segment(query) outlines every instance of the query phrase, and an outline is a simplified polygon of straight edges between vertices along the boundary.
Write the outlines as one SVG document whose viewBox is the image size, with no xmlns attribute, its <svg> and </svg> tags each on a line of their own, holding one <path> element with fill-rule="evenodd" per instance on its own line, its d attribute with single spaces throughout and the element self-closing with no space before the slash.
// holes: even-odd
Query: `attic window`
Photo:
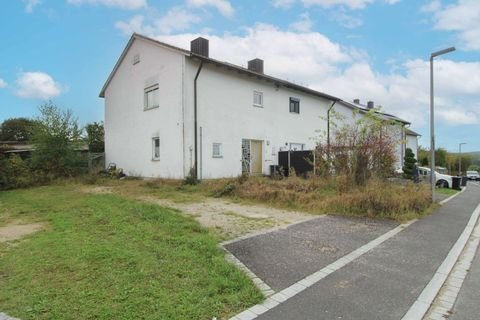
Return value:
<svg viewBox="0 0 480 320">
<path fill-rule="evenodd" d="M 133 57 L 133 59 L 132 64 L 135 65 L 139 63 L 140 61 L 140 54 L 135 54 Z"/>
</svg>

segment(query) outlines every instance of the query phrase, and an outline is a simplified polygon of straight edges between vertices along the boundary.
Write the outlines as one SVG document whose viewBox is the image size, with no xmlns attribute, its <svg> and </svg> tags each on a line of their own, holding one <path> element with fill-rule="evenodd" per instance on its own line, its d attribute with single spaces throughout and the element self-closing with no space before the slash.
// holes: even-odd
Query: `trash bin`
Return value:
<svg viewBox="0 0 480 320">
<path fill-rule="evenodd" d="M 467 183 L 468 178 L 465 176 L 460 177 L 462 178 L 461 182 L 461 186 L 464 187 L 468 184 Z"/>
<path fill-rule="evenodd" d="M 452 189 L 461 190 L 461 184 L 462 178 L 460 177 L 452 177 Z"/>
<path fill-rule="evenodd" d="M 272 178 L 276 177 L 279 173 L 279 166 L 277 165 L 270 165 L 270 177 Z"/>
</svg>

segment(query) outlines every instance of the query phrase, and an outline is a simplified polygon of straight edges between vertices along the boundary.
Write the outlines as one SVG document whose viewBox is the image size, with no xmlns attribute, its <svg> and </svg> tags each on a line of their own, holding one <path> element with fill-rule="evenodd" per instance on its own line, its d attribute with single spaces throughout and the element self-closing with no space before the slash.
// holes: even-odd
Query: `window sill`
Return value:
<svg viewBox="0 0 480 320">
<path fill-rule="evenodd" d="M 160 161 L 159 157 L 158 159 L 156 158 L 152 158 L 151 161 L 158 162 Z"/>
<path fill-rule="evenodd" d="M 144 106 L 143 110 L 146 111 L 147 111 L 159 108 L 159 106 L 155 106 L 150 108 L 145 108 Z"/>
<path fill-rule="evenodd" d="M 223 158 L 223 156 L 212 156 L 212 158 Z"/>
<path fill-rule="evenodd" d="M 295 114 L 299 115 L 301 113 L 297 112 L 294 112 L 290 111 L 290 114 Z"/>
<path fill-rule="evenodd" d="M 263 105 L 253 104 L 253 106 L 259 108 L 263 108 Z"/>
</svg>

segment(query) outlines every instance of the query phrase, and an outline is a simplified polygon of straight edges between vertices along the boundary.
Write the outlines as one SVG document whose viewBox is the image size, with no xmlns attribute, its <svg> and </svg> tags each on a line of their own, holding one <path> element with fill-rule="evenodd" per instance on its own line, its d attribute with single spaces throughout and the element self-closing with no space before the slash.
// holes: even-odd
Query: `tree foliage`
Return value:
<svg viewBox="0 0 480 320">
<path fill-rule="evenodd" d="M 32 169 L 40 172 L 48 178 L 64 177 L 78 174 L 82 169 L 84 161 L 78 151 L 82 141 L 82 130 L 78 124 L 78 120 L 75 118 L 70 110 L 62 110 L 50 102 L 39 107 L 40 115 L 36 120 L 32 136 L 32 141 L 34 145 L 34 151 L 32 152 L 31 165 Z"/>
<path fill-rule="evenodd" d="M 405 153 L 403 170 L 405 177 L 409 179 L 413 179 L 414 175 L 416 161 L 415 156 L 411 148 L 406 148 L 406 152 Z"/>
<path fill-rule="evenodd" d="M 87 124 L 86 129 L 85 127 L 87 134 L 87 141 L 89 149 L 90 152 L 99 153 L 104 152 L 104 127 L 103 122 L 92 122 L 94 123 Z"/>
<path fill-rule="evenodd" d="M 11 119 L 4 120 L 0 126 L 0 141 L 10 141 L 25 142 L 31 140 L 31 135 L 32 131 L 35 121 L 27 118 L 11 118 Z"/>
<path fill-rule="evenodd" d="M 397 123 L 381 119 L 375 111 L 370 111 L 360 119 L 351 124 L 346 124 L 340 127 L 335 127 L 330 144 L 325 144 L 321 142 L 317 143 L 315 159 L 316 171 L 321 175 L 330 175 L 332 174 L 346 176 L 353 184 L 362 185 L 372 177 L 384 178 L 393 173 L 395 161 L 395 153 L 396 143 L 395 138 L 396 132 L 400 127 Z"/>
</svg>

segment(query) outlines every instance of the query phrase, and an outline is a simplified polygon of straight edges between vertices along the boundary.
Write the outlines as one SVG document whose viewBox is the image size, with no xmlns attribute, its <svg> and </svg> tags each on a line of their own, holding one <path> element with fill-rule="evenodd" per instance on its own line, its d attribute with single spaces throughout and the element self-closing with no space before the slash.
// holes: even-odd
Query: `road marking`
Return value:
<svg viewBox="0 0 480 320">
<path fill-rule="evenodd" d="M 421 293 L 417 299 L 401 320 L 420 320 L 425 316 L 431 305 L 450 274 L 471 235 L 480 214 L 480 203 L 472 214 L 466 227 L 450 251 L 446 258 L 440 266 L 430 281 Z"/>
<path fill-rule="evenodd" d="M 339 259 L 316 272 L 310 275 L 290 286 L 276 293 L 269 297 L 262 303 L 254 306 L 230 318 L 230 320 L 251 320 L 283 303 L 294 296 L 317 283 L 321 280 L 365 254 L 399 233 L 418 220 L 415 219 L 407 223 L 402 224 L 380 236 Z"/>
</svg>

